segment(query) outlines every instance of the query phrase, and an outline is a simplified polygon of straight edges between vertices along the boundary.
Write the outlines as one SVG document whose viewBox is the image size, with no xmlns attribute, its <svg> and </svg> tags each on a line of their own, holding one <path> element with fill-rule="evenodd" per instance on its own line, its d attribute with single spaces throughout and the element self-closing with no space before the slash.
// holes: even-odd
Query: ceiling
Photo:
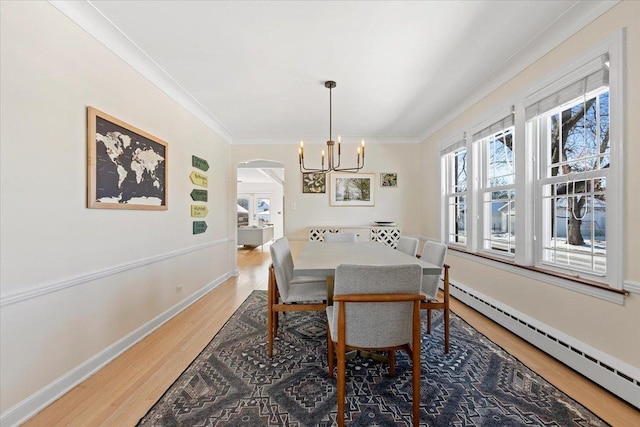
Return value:
<svg viewBox="0 0 640 427">
<path fill-rule="evenodd" d="M 72 1 L 51 1 L 54 5 L 231 143 L 314 143 L 324 143 L 329 137 L 329 90 L 324 87 L 325 80 L 336 80 L 337 86 L 333 91 L 333 137 L 341 133 L 344 144 L 365 139 L 369 142 L 420 142 L 446 122 L 510 78 L 615 4 L 616 1 L 311 1 L 244 1 L 94 0 L 90 2 Z"/>
</svg>

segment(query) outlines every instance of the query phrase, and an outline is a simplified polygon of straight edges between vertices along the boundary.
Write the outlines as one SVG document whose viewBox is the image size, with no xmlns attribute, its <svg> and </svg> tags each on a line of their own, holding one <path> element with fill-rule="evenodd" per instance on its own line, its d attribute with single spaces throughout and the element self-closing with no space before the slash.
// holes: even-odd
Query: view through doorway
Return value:
<svg viewBox="0 0 640 427">
<path fill-rule="evenodd" d="M 284 168 L 282 163 L 268 160 L 253 160 L 246 162 L 241 162 L 237 168 L 237 221 L 238 227 L 248 227 L 257 228 L 273 226 L 273 240 L 284 236 Z"/>
</svg>

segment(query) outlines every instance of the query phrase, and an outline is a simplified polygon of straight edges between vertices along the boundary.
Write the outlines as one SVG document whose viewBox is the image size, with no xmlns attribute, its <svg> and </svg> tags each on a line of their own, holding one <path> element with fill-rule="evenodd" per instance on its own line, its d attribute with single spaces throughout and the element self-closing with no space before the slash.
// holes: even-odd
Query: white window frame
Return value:
<svg viewBox="0 0 640 427">
<path fill-rule="evenodd" d="M 512 261 L 516 255 L 512 253 L 502 252 L 485 247 L 485 242 L 492 232 L 490 224 L 487 228 L 487 221 L 491 221 L 486 214 L 486 197 L 494 191 L 504 190 L 508 191 L 513 190 L 517 195 L 516 182 L 518 172 L 514 176 L 514 183 L 509 185 L 497 187 L 491 187 L 487 185 L 488 172 L 486 169 L 488 162 L 486 149 L 487 141 L 495 135 L 513 127 L 514 171 L 518 171 L 516 157 L 519 150 L 515 148 L 519 143 L 514 125 L 508 122 L 514 115 L 514 106 L 503 108 L 478 125 L 474 127 L 472 142 L 473 148 L 473 169 L 475 173 L 473 179 L 474 184 L 473 193 L 473 203 L 476 214 L 474 242 L 473 246 L 475 251 L 494 257 Z M 518 247 L 516 238 L 515 246 Z"/>
<path fill-rule="evenodd" d="M 615 290 L 624 290 L 624 259 L 623 252 L 625 237 L 623 232 L 624 208 L 624 198 L 623 125 L 625 96 L 624 85 L 624 68 L 625 34 L 623 28 L 529 87 L 508 99 L 483 121 L 475 126 L 464 125 L 456 133 L 471 135 L 505 117 L 505 110 L 515 111 L 515 121 L 514 140 L 515 152 L 517 212 L 516 217 L 516 255 L 505 263 L 505 259 L 482 251 L 481 215 L 482 195 L 480 188 L 481 151 L 478 144 L 466 142 L 468 174 L 467 215 L 467 244 L 459 256 L 527 277 L 620 304 L 624 304 L 624 294 L 613 293 L 604 288 L 589 286 L 553 273 L 554 270 L 540 264 L 541 242 L 536 236 L 536 231 L 541 229 L 538 207 L 541 196 L 537 180 L 540 176 L 540 156 L 537 150 L 537 134 L 540 130 L 535 121 L 525 121 L 525 105 L 531 105 L 532 99 L 539 99 L 579 79 L 580 67 L 605 54 L 609 54 L 610 150 L 611 168 L 607 172 L 607 185 L 606 189 L 607 205 L 606 217 L 607 229 L 607 272 L 604 277 L 598 276 L 596 281 Z M 448 243 L 447 181 L 446 156 L 459 138 L 450 138 L 440 143 L 441 167 L 441 215 L 442 219 L 441 238 Z M 576 277 L 576 271 L 556 269 L 565 276 Z M 531 267 L 543 267 L 544 271 Z M 486 255 L 479 258 L 475 254 Z M 587 280 L 588 276 L 580 276 Z"/>
<path fill-rule="evenodd" d="M 544 250 L 554 250 L 546 248 L 551 240 L 549 233 L 551 217 L 542 214 L 550 209 L 549 201 L 551 197 L 545 194 L 544 188 L 550 185 L 582 180 L 599 179 L 605 179 L 607 183 L 605 194 L 609 193 L 610 176 L 620 166 L 610 163 L 612 167 L 582 172 L 575 172 L 568 175 L 548 176 L 548 170 L 550 166 L 548 162 L 548 151 L 549 147 L 548 134 L 548 116 L 560 113 L 569 105 L 573 105 L 577 103 L 572 101 L 555 108 L 547 113 L 534 119 L 540 121 L 535 125 L 539 129 L 537 133 L 539 158 L 539 177 L 535 182 L 536 208 L 540 214 L 536 223 L 536 232 L 537 240 L 535 266 L 570 274 L 591 280 L 601 281 L 608 275 L 591 271 L 575 267 L 563 267 L 558 263 L 546 260 L 543 254 Z M 608 200 L 606 212 L 610 209 Z M 610 228 L 607 225 L 607 236 Z M 607 237 L 607 247 L 609 242 Z M 609 256 L 607 255 L 607 264 Z"/>
<path fill-rule="evenodd" d="M 463 249 L 467 250 L 471 240 L 471 235 L 473 228 L 470 229 L 472 214 L 468 211 L 472 207 L 471 194 L 472 180 L 469 147 L 467 146 L 466 135 L 461 138 L 452 138 L 447 142 L 441 145 L 440 151 L 441 157 L 441 190 L 442 210 L 441 208 L 442 226 L 441 231 L 442 239 L 446 244 Z M 453 225 L 455 213 L 451 211 L 450 199 L 453 197 L 465 197 L 465 234 L 466 238 L 464 244 L 458 241 L 452 241 L 450 238 Z M 466 151 L 466 164 L 467 170 L 466 191 L 455 191 L 454 188 L 453 166 L 455 155 L 463 149 Z"/>
<path fill-rule="evenodd" d="M 542 209 L 542 181 L 539 186 L 537 181 L 545 176 L 543 170 L 547 165 L 542 151 L 534 151 L 534 175 L 533 186 L 535 217 L 533 222 L 534 244 L 533 262 L 535 266 L 577 277 L 604 283 L 614 289 L 623 290 L 623 257 L 624 237 L 622 230 L 624 206 L 622 197 L 624 164 L 623 158 L 624 74 L 623 54 L 624 50 L 624 31 L 621 30 L 606 40 L 590 49 L 538 83 L 525 99 L 524 104 L 529 106 L 536 98 L 540 99 L 582 78 L 589 63 L 607 53 L 609 57 L 609 131 L 611 168 L 593 173 L 607 178 L 606 190 L 607 204 L 606 214 L 607 234 L 607 272 L 602 275 L 566 269 L 544 262 L 542 255 L 544 241 L 541 234 L 544 229 Z M 526 144 L 536 148 L 539 134 L 545 130 L 537 119 L 526 122 Z"/>
</svg>

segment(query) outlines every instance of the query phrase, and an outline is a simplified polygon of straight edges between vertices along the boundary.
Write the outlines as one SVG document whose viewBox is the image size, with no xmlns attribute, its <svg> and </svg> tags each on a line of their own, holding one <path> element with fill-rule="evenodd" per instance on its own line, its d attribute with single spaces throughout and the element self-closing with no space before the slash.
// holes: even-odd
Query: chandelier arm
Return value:
<svg viewBox="0 0 640 427">
<path fill-rule="evenodd" d="M 322 168 L 321 169 L 313 168 L 307 168 L 304 163 L 304 158 L 301 158 L 299 163 L 300 167 L 300 172 L 303 173 L 326 173 L 330 171 L 330 169 L 326 169 Z"/>
<path fill-rule="evenodd" d="M 364 161 L 364 155 L 362 159 L 362 163 L 361 165 L 358 159 L 358 163 L 356 167 L 348 168 L 335 168 L 332 170 L 339 172 L 357 172 L 363 168 L 365 164 Z"/>
</svg>

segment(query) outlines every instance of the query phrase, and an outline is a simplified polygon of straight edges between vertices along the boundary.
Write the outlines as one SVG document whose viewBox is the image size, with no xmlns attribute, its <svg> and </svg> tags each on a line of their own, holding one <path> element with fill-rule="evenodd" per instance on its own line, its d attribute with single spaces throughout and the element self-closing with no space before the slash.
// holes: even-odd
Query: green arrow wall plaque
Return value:
<svg viewBox="0 0 640 427">
<path fill-rule="evenodd" d="M 192 166 L 204 171 L 206 171 L 209 169 L 209 165 L 207 161 L 194 155 L 192 157 Z"/>
<path fill-rule="evenodd" d="M 208 177 L 205 175 L 196 171 L 192 171 L 190 175 L 190 178 L 193 184 L 205 187 L 208 187 Z"/>
<path fill-rule="evenodd" d="M 190 194 L 193 201 L 200 201 L 207 202 L 208 200 L 208 191 L 206 190 L 194 189 Z"/>
<path fill-rule="evenodd" d="M 205 221 L 194 221 L 193 224 L 193 234 L 199 234 L 204 233 L 207 229 L 207 225 Z"/>
</svg>

